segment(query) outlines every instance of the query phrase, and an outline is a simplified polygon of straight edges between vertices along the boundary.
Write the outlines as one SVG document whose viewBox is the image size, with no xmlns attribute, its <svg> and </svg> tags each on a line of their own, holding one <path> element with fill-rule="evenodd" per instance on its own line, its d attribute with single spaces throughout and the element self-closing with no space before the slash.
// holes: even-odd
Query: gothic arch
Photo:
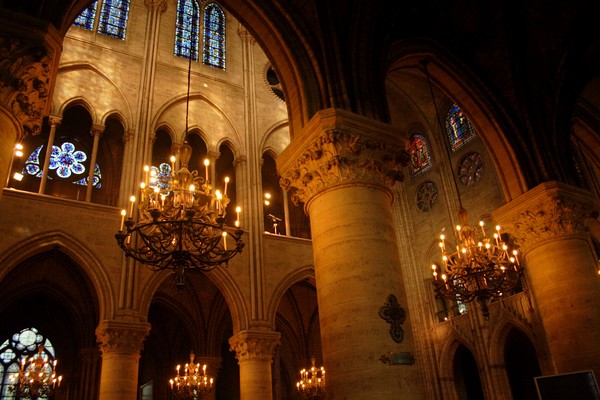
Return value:
<svg viewBox="0 0 600 400">
<path fill-rule="evenodd" d="M 82 97 L 74 97 L 69 99 L 62 104 L 59 109 L 59 116 L 63 116 L 65 112 L 68 108 L 79 106 L 85 109 L 89 114 L 92 120 L 92 124 L 96 123 L 97 119 L 97 115 L 95 109 L 89 101 Z"/>
<path fill-rule="evenodd" d="M 528 190 L 527 184 L 520 164 L 513 147 L 504 131 L 510 129 L 515 129 L 498 104 L 493 104 L 485 87 L 473 77 L 462 71 L 466 68 L 455 65 L 452 60 L 440 54 L 425 54 L 432 50 L 413 49 L 414 54 L 401 55 L 391 64 L 389 72 L 400 71 L 410 73 L 412 78 L 426 80 L 421 63 L 426 57 L 429 61 L 428 69 L 433 85 L 449 95 L 458 102 L 463 110 L 468 113 L 469 120 L 473 124 L 485 146 L 493 163 L 505 200 L 510 201 Z M 430 98 L 430 94 L 423 93 L 423 97 Z"/>
<path fill-rule="evenodd" d="M 17 266 L 26 260 L 42 252 L 53 249 L 57 249 L 71 258 L 79 267 L 92 284 L 96 293 L 91 294 L 98 300 L 99 310 L 98 309 L 99 320 L 110 318 L 116 308 L 115 295 L 105 268 L 92 252 L 78 240 L 60 231 L 50 231 L 34 235 L 14 246 L 8 251 L 4 253 L 0 259 L 0 265 L 6 266 L 2 271 L 4 275 L 0 275 L 0 281 Z"/>
<path fill-rule="evenodd" d="M 279 283 L 276 287 L 268 303 L 266 315 L 268 322 L 274 326 L 276 314 L 281 300 L 289 288 L 293 285 L 306 279 L 314 285 L 316 284 L 314 270 L 314 266 L 309 264 L 310 265 L 304 265 L 297 268 L 286 275 Z"/>
<path fill-rule="evenodd" d="M 182 142 L 185 136 L 185 122 L 187 94 L 181 94 L 166 101 L 156 112 L 150 124 L 151 127 L 156 127 L 167 124 L 173 128 L 175 142 Z M 222 137 L 226 137 L 235 142 L 242 143 L 240 133 L 236 128 L 234 123 L 224 110 L 203 94 L 195 92 L 190 94 L 189 101 L 189 116 L 198 115 L 202 115 L 202 113 L 194 112 L 192 108 L 205 107 L 210 111 L 214 113 L 215 120 L 222 121 L 224 127 Z M 198 130 L 203 133 L 208 127 L 198 125 L 199 118 L 189 118 L 188 132 L 193 128 Z M 215 143 L 205 140 L 209 149 L 214 148 Z M 202 118 L 203 121 L 209 118 Z"/>
<path fill-rule="evenodd" d="M 251 318 L 250 311 L 247 307 L 248 301 L 245 297 L 244 293 L 230 272 L 225 267 L 218 267 L 205 274 L 210 281 L 215 284 L 224 297 L 226 301 L 230 311 L 233 324 L 233 331 L 236 332 L 249 328 Z M 139 301 L 139 305 L 140 315 L 147 316 L 149 311 L 150 305 L 161 284 L 166 280 L 170 278 L 173 272 L 170 270 L 164 270 L 159 272 L 146 272 L 147 276 L 139 278 L 146 281 L 140 286 L 144 289 L 140 292 Z M 230 266 L 231 269 L 241 266 L 234 259 L 235 266 Z M 146 268 L 142 265 L 138 265 L 137 268 Z"/>
</svg>

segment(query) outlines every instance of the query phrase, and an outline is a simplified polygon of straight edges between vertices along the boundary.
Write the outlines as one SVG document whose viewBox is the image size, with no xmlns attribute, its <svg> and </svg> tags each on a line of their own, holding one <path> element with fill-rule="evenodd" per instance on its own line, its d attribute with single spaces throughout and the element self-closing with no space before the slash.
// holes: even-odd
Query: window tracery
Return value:
<svg viewBox="0 0 600 400">
<path fill-rule="evenodd" d="M 204 9 L 203 53 L 203 63 L 221 69 L 225 69 L 225 22 L 225 15 L 221 7 L 214 3 L 209 3 Z"/>
</svg>

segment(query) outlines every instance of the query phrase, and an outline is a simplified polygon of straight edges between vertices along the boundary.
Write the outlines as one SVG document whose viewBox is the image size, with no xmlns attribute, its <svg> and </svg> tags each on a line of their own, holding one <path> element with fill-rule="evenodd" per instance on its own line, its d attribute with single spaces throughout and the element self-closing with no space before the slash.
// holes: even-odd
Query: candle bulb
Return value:
<svg viewBox="0 0 600 400">
<path fill-rule="evenodd" d="M 227 194 L 227 188 L 229 180 L 229 177 L 225 177 L 224 182 L 225 182 L 224 189 L 224 193 L 223 193 L 225 197 Z"/>
<path fill-rule="evenodd" d="M 136 199 L 135 196 L 132 195 L 130 198 L 130 206 L 129 217 L 132 218 L 133 214 L 133 210 Z"/>
<path fill-rule="evenodd" d="M 479 223 L 480 226 L 482 231 L 483 237 L 485 237 L 484 222 L 482 219 Z"/>
<path fill-rule="evenodd" d="M 126 214 L 126 210 L 124 209 L 122 209 L 121 212 L 121 216 L 120 229 L 119 229 L 122 233 L 124 226 L 124 222 Z"/>
<path fill-rule="evenodd" d="M 209 179 L 209 166 L 210 162 L 209 159 L 205 159 L 204 161 L 205 171 L 205 182 L 208 183 Z"/>
<path fill-rule="evenodd" d="M 172 170 L 173 173 L 175 170 L 175 164 L 176 158 L 173 154 L 170 158 Z"/>
<path fill-rule="evenodd" d="M 222 234 L 223 240 L 223 246 L 225 251 L 227 251 L 227 232 L 223 232 Z"/>
</svg>

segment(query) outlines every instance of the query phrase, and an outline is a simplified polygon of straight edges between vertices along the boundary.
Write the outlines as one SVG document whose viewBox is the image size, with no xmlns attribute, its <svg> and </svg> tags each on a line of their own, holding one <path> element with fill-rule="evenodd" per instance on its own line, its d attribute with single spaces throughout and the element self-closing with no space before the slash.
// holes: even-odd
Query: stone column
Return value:
<svg viewBox="0 0 600 400">
<path fill-rule="evenodd" d="M 327 396 L 331 399 L 357 400 L 369 398 L 381 400 L 425 398 L 418 367 L 410 365 L 392 365 L 379 361 L 382 356 L 391 352 L 405 352 L 407 356 L 414 354 L 414 340 L 400 265 L 391 206 L 392 198 L 390 187 L 403 177 L 399 169 L 409 161 L 401 136 L 388 125 L 340 110 L 329 109 L 319 111 L 277 160 L 283 188 L 289 190 L 292 186 L 298 189 L 296 195 L 304 202 L 310 216 L 324 364 L 327 374 Z M 389 306 L 391 294 L 397 301 L 395 308 Z"/>
<path fill-rule="evenodd" d="M 103 321 L 96 330 L 96 335 L 102 355 L 102 363 L 99 396 L 99 400 L 136 400 L 138 389 L 138 372 L 140 353 L 142 349 L 144 340 L 150 329 L 150 325 L 146 323 L 114 321 Z"/>
<path fill-rule="evenodd" d="M 50 129 L 49 136 L 46 148 L 44 162 L 42 169 L 42 174 L 40 182 L 39 193 L 44 195 L 47 180 L 50 158 L 55 137 L 57 126 L 62 122 L 62 117 L 53 115 L 49 116 Z"/>
<path fill-rule="evenodd" d="M 85 201 L 90 202 L 92 197 L 93 183 L 94 172 L 97 156 L 99 141 L 101 136 L 104 131 L 105 127 L 101 125 L 93 125 L 91 128 L 91 133 L 93 137 L 93 144 L 88 175 L 88 184 L 86 190 L 86 194 Z"/>
<path fill-rule="evenodd" d="M 538 186 L 497 210 L 493 218 L 514 236 L 524 255 L 526 276 L 545 335 L 554 370 L 542 372 L 546 374 L 591 370 L 600 378 L 600 338 L 600 282 L 588 232 L 586 226 L 589 218 L 598 210 L 599 204 L 588 192 L 557 182 L 547 182 Z"/>
<path fill-rule="evenodd" d="M 241 331 L 229 339 L 230 346 L 231 350 L 235 351 L 239 363 L 240 373 L 240 391 L 241 395 L 240 400 L 273 400 L 272 385 L 272 362 L 275 351 L 280 342 L 280 333 L 268 331 Z"/>
</svg>

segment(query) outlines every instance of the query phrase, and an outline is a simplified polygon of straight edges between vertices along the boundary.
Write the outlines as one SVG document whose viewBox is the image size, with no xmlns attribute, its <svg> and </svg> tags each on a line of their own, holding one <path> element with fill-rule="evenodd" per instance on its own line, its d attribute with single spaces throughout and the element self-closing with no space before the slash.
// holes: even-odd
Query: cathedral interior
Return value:
<svg viewBox="0 0 600 400">
<path fill-rule="evenodd" d="M 226 400 L 366 399 L 493 400 L 599 399 L 600 357 L 600 34 L 595 1 L 544 2 L 491 1 L 217 0 L 0 0 L 0 373 L 0 399 L 115 400 L 195 399 Z M 143 241 L 143 218 L 157 230 L 168 206 L 186 208 L 186 195 L 195 211 L 184 215 L 189 223 L 197 212 L 228 227 L 227 233 L 203 222 L 191 227 L 190 237 L 217 238 L 209 259 L 176 261 L 143 261 L 153 241 Z M 62 381 L 35 395 L 19 391 L 26 360 L 37 356 L 55 362 Z M 192 355 L 212 379 L 210 391 L 176 392 L 171 381 Z M 311 393 L 300 389 L 301 369 L 323 366 L 326 374 Z M 186 183 L 183 169 L 204 185 L 176 191 Z M 498 274 L 477 279 L 473 264 Z M 184 241 L 182 232 L 167 247 Z"/>
</svg>

